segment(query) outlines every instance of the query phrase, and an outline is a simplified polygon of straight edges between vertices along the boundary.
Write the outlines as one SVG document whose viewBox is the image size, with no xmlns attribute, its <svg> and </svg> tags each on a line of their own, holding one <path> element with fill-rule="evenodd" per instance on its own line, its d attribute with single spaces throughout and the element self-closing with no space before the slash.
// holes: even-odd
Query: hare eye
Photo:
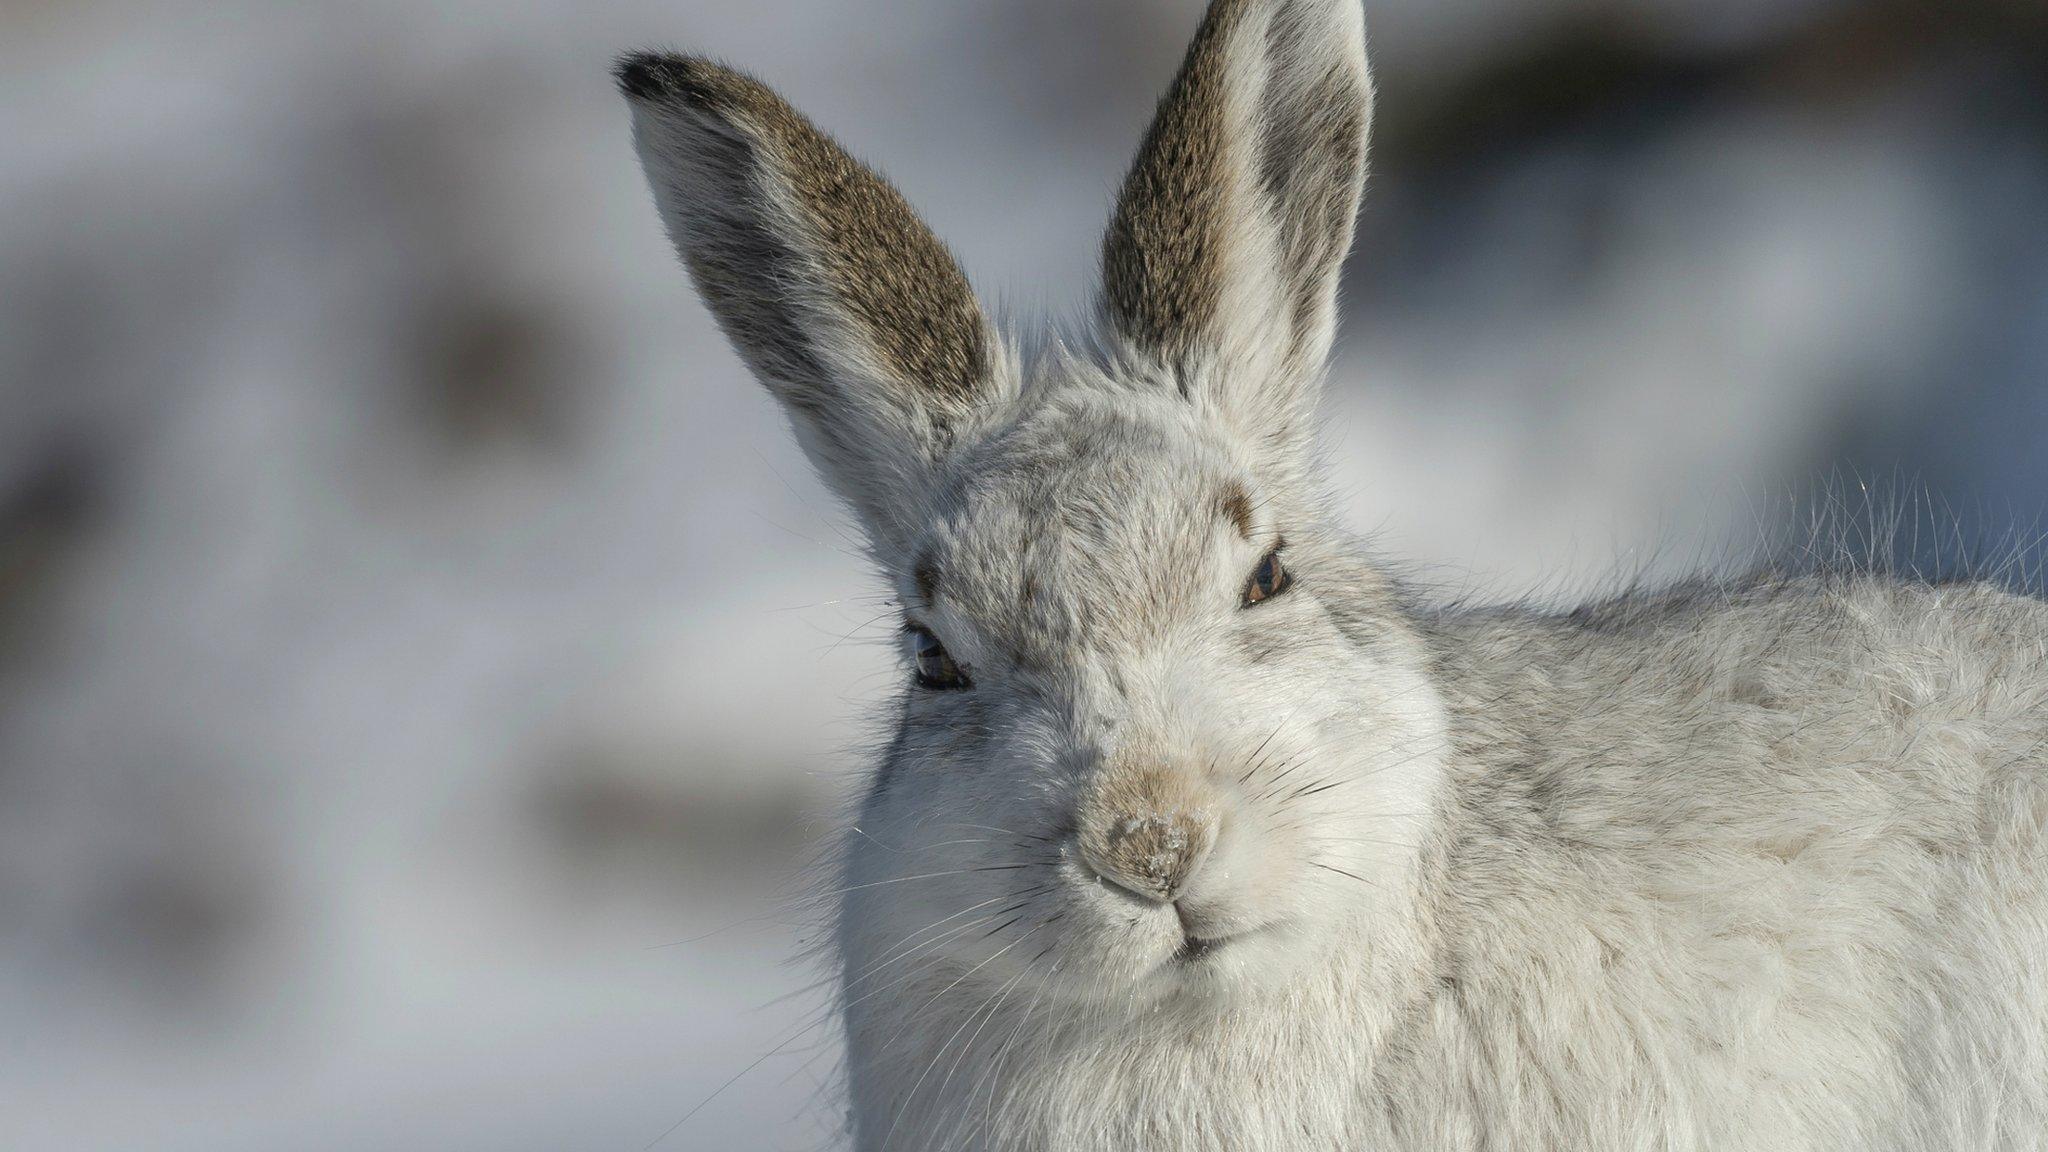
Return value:
<svg viewBox="0 0 2048 1152">
<path fill-rule="evenodd" d="M 1281 547 L 1276 547 L 1262 558 L 1252 574 L 1243 592 L 1243 606 L 1248 607 L 1284 593 L 1291 586 L 1292 578 L 1280 560 Z"/>
<path fill-rule="evenodd" d="M 916 681 L 920 687 L 930 690 L 958 690 L 972 687 L 971 682 L 960 667 L 951 657 L 937 638 L 925 629 L 912 626 L 908 630 L 911 640 L 911 649 Z"/>
</svg>

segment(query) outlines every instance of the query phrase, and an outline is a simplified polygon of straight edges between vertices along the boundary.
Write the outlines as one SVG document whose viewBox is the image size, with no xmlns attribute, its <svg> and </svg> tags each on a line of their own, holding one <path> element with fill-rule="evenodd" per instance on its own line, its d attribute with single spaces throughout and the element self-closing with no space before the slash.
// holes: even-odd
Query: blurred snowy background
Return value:
<svg viewBox="0 0 2048 1152">
<path fill-rule="evenodd" d="M 776 911 L 860 775 L 867 716 L 897 673 L 836 513 L 686 287 L 648 206 L 606 66 L 619 48 L 666 43 L 715 53 L 760 73 L 901 183 L 992 296 L 1025 315 L 1079 307 L 1114 183 L 1199 14 L 1199 0 L 528 0 L 524 3 L 14 0 L 0 6 L 0 1037 L 0 1147 L 16 1150 L 535 1149 L 816 1149 L 832 1140 L 830 1033 L 807 1034 L 718 1092 L 811 1013 L 797 925 Z M 1782 528 L 1830 477 L 1928 487 L 1970 536 L 2030 535 L 2048 497 L 2048 11 L 2035 0 L 1375 0 L 1369 11 L 1381 97 L 1375 180 L 1350 276 L 1347 327 L 1328 412 L 1356 523 L 1445 588 L 1560 597 L 1618 570 L 1679 568 Z"/>
</svg>

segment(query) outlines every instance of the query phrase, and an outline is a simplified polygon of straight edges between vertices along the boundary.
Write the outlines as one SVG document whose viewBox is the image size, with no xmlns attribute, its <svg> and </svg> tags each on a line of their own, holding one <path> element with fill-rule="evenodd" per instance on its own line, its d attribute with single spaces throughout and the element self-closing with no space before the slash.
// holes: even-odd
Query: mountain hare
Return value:
<svg viewBox="0 0 2048 1152">
<path fill-rule="evenodd" d="M 785 407 L 811 459 L 857 515 L 902 607 L 906 680 L 890 745 L 849 840 L 836 936 L 852 1134 L 859 1149 L 1974 1150 L 2048 1147 L 2048 605 L 1981 586 L 1921 586 L 1869 575 L 1765 575 L 1595 603 L 1568 614 L 1432 608 L 1379 571 L 1328 512 L 1311 442 L 1340 274 L 1364 184 L 1371 93 L 1358 0 L 1214 0 L 1129 172 L 1102 247 L 1098 321 L 1089 342 L 1023 346 L 993 324 L 955 261 L 895 191 L 757 81 L 695 57 L 632 54 L 617 68 L 659 211 L 696 285 L 743 358 Z"/>
</svg>

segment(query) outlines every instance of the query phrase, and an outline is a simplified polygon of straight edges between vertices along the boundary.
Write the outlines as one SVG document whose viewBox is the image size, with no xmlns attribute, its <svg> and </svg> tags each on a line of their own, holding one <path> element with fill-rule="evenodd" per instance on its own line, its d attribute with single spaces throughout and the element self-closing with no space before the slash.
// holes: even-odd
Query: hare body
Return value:
<svg viewBox="0 0 2048 1152">
<path fill-rule="evenodd" d="M 1384 575 L 1331 516 L 1315 465 L 1314 414 L 1365 169 L 1371 93 L 1355 0 L 1215 0 L 1130 170 L 1104 243 L 1098 316 L 1077 340 L 1017 341 L 991 322 L 955 261 L 898 194 L 757 81 L 697 58 L 636 54 L 618 69 L 658 208 L 703 297 L 860 524 L 903 609 L 907 677 L 890 746 L 848 839 L 836 934 L 852 1135 L 860 1150 L 1515 1149 L 2022 1149 L 2048 1146 L 2048 607 L 1982 586 L 1923 587 L 1867 576 L 1773 576 L 1620 598 L 1566 615 L 1436 610 Z"/>
<path fill-rule="evenodd" d="M 1222 998 L 1104 1003 L 1029 984 L 955 984 L 967 966 L 933 965 L 903 988 L 849 1000 L 855 1105 L 866 1147 L 1046 1149 L 1895 1149 L 1899 1151 L 2048 1148 L 2048 605 L 1981 586 L 1923 587 L 1869 577 L 1811 577 L 1621 600 L 1565 617 L 1415 612 L 1411 620 L 1432 693 L 1441 698 L 1446 751 L 1422 828 L 1419 863 L 1394 904 L 1337 936 L 1317 968 Z M 852 899 L 849 955 L 876 964 L 864 926 L 876 913 Z M 861 825 L 879 826 L 891 803 L 876 800 Z"/>
</svg>

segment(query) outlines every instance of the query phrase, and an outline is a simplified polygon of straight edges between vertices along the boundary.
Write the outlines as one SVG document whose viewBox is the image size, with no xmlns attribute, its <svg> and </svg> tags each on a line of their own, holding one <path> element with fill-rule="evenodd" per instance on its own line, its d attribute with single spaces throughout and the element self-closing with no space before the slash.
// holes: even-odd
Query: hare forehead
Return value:
<svg viewBox="0 0 2048 1152">
<path fill-rule="evenodd" d="M 1083 418 L 1043 420 L 1017 428 L 968 462 L 916 563 L 919 596 L 936 598 L 973 621 L 982 630 L 1015 642 L 1020 636 L 1057 637 L 1068 646 L 1084 634 L 1110 638 L 1155 629 L 1182 614 L 1206 590 L 1218 548 L 1249 547 L 1244 519 L 1255 499 L 1249 474 L 1231 460 L 1227 447 L 1184 421 L 1125 412 L 1106 419 L 1099 410 Z"/>
</svg>

